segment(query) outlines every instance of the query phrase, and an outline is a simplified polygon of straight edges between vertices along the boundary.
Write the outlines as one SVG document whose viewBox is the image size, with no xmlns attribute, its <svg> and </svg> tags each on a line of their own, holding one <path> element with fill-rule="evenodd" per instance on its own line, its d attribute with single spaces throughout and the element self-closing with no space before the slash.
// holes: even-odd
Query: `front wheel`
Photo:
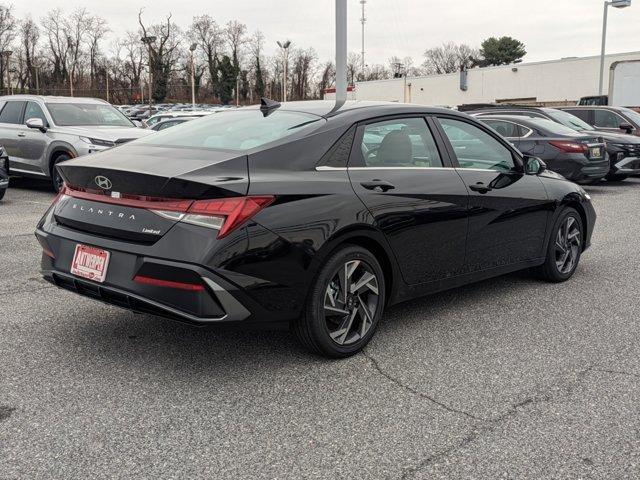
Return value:
<svg viewBox="0 0 640 480">
<path fill-rule="evenodd" d="M 312 284 L 303 316 L 294 325 L 294 332 L 302 344 L 313 352 L 331 358 L 342 358 L 350 356 L 362 350 L 373 336 L 383 312 L 385 301 L 385 279 L 378 260 L 367 250 L 357 246 L 348 245 L 341 248 L 331 255 Z"/>
<path fill-rule="evenodd" d="M 623 181 L 627 179 L 628 177 L 628 175 L 622 174 L 614 174 L 610 173 L 606 175 L 606 180 L 611 181 Z"/>
<path fill-rule="evenodd" d="M 56 167 L 59 163 L 66 161 L 72 158 L 72 157 L 66 154 L 59 154 L 55 159 L 51 168 L 51 179 L 53 188 L 55 192 L 59 192 L 62 187 L 64 182 L 62 177 L 59 173 Z"/>
<path fill-rule="evenodd" d="M 574 208 L 565 208 L 558 217 L 551 232 L 545 263 L 533 270 L 537 276 L 544 280 L 552 282 L 563 282 L 572 277 L 579 263 L 583 247 L 583 241 L 584 229 L 580 215 Z"/>
</svg>

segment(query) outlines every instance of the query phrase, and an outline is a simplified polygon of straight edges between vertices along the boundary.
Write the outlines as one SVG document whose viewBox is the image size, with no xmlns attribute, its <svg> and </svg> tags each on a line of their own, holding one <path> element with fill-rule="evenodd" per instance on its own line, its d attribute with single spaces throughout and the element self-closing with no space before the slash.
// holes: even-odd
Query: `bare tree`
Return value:
<svg viewBox="0 0 640 480">
<path fill-rule="evenodd" d="M 319 94 L 322 95 L 324 91 L 332 87 L 335 83 L 335 78 L 336 74 L 335 65 L 332 61 L 328 61 L 323 65 L 319 79 L 318 86 Z"/>
<path fill-rule="evenodd" d="M 66 39 L 68 48 L 67 49 L 68 71 L 71 91 L 73 91 L 73 87 L 76 75 L 83 53 L 82 47 L 86 40 L 88 32 L 91 28 L 91 18 L 86 8 L 77 8 L 71 15 L 66 17 L 63 21 L 63 26 L 65 30 Z"/>
<path fill-rule="evenodd" d="M 308 98 L 311 92 L 310 90 L 311 84 L 310 80 L 312 73 L 313 64 L 317 58 L 317 54 L 313 48 L 307 49 L 296 49 L 294 52 L 291 71 L 291 99 L 303 100 Z"/>
<path fill-rule="evenodd" d="M 194 18 L 188 33 L 190 40 L 199 44 L 205 55 L 209 73 L 211 90 L 214 96 L 218 96 L 219 62 L 219 55 L 225 44 L 225 32 L 211 16 L 205 14 Z"/>
<path fill-rule="evenodd" d="M 458 45 L 452 42 L 426 50 L 424 54 L 425 59 L 423 66 L 428 74 L 441 74 L 452 73 L 463 69 L 470 68 L 476 64 L 478 55 L 478 51 L 464 44 Z"/>
<path fill-rule="evenodd" d="M 94 16 L 89 19 L 90 23 L 90 27 L 87 33 L 86 41 L 88 46 L 89 55 L 90 77 L 90 89 L 94 88 L 98 59 L 100 52 L 100 43 L 104 37 L 110 30 L 106 21 L 103 17 Z"/>
<path fill-rule="evenodd" d="M 0 5 L 0 51 L 4 51 L 8 50 L 16 34 L 16 21 L 12 11 L 12 5 L 8 6 Z M 4 56 L 0 61 L 0 89 L 4 89 L 4 82 L 6 75 L 6 67 L 4 63 Z"/>
<path fill-rule="evenodd" d="M 40 34 L 39 27 L 30 16 L 29 16 L 20 22 L 20 42 L 23 54 L 24 62 L 27 75 L 27 79 L 26 83 L 30 90 L 36 90 L 36 74 L 35 69 L 39 67 L 35 64 L 36 50 Z"/>
<path fill-rule="evenodd" d="M 69 48 L 69 43 L 66 37 L 64 21 L 64 13 L 60 8 L 49 11 L 41 23 L 47 37 L 48 45 L 50 52 L 50 62 L 52 65 L 51 78 L 54 83 L 63 83 L 67 77 L 67 59 Z"/>
<path fill-rule="evenodd" d="M 242 50 L 243 46 L 247 42 L 246 35 L 247 28 L 246 25 L 234 20 L 227 23 L 225 31 L 231 55 L 233 66 L 237 74 L 239 73 L 240 69 Z"/>
</svg>

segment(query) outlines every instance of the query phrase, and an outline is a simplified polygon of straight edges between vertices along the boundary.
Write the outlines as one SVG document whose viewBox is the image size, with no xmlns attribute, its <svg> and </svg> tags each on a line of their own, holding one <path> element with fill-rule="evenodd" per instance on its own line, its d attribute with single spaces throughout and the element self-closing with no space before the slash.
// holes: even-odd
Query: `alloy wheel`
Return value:
<svg viewBox="0 0 640 480">
<path fill-rule="evenodd" d="M 581 230 L 578 221 L 572 216 L 568 216 L 562 223 L 556 235 L 555 248 L 555 261 L 558 271 L 562 274 L 567 274 L 573 271 L 579 258 L 581 246 Z"/>
<path fill-rule="evenodd" d="M 373 325 L 373 320 L 380 305 L 380 298 L 378 278 L 371 267 L 365 262 L 361 260 L 352 260 L 343 264 L 334 275 L 327 287 L 324 300 L 324 312 L 325 322 L 332 340 L 339 345 L 350 345 L 364 338 Z"/>
</svg>

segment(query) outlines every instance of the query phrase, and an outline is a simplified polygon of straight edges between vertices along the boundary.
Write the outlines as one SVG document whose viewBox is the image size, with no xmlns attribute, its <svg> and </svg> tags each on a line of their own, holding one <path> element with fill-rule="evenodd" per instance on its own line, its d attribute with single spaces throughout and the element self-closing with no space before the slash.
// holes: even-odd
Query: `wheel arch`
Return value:
<svg viewBox="0 0 640 480">
<path fill-rule="evenodd" d="M 355 226 L 337 232 L 330 238 L 325 243 L 318 251 L 313 261 L 313 265 L 314 277 L 329 256 L 339 248 L 345 245 L 354 245 L 359 246 L 371 252 L 378 260 L 385 276 L 385 282 L 387 294 L 386 299 L 387 304 L 391 303 L 396 296 L 401 281 L 401 277 L 395 257 L 389 246 L 383 233 L 371 226 L 367 225 Z"/>
<path fill-rule="evenodd" d="M 47 171 L 50 176 L 53 176 L 53 168 L 55 164 L 55 160 L 62 154 L 68 155 L 72 158 L 78 157 L 74 148 L 70 145 L 63 143 L 58 143 L 51 146 L 47 157 L 48 159 Z"/>
<path fill-rule="evenodd" d="M 565 207 L 569 207 L 575 209 L 580 216 L 582 222 L 583 228 L 583 235 L 586 239 L 587 234 L 591 227 L 588 223 L 588 218 L 585 210 L 583 206 L 581 197 L 577 194 L 569 194 L 562 199 L 561 206 Z M 557 214 L 554 218 L 554 223 L 562 209 L 560 207 Z M 586 247 L 586 242 L 582 242 L 582 251 L 584 251 Z"/>
</svg>

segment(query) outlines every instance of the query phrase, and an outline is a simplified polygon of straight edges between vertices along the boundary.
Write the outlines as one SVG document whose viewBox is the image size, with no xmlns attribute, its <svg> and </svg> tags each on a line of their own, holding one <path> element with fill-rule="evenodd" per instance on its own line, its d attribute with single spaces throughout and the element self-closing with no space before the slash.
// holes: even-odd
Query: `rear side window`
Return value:
<svg viewBox="0 0 640 480">
<path fill-rule="evenodd" d="M 393 167 L 397 168 L 410 167 L 442 167 L 443 164 L 435 142 L 424 118 L 407 118 L 405 119 L 397 119 L 369 124 L 364 127 L 363 138 L 360 146 L 365 167 Z"/>
<path fill-rule="evenodd" d="M 590 110 L 586 109 L 576 109 L 572 110 L 568 109 L 563 110 L 575 116 L 588 123 L 589 121 L 589 116 Z"/>
<path fill-rule="evenodd" d="M 508 138 L 517 138 L 521 136 L 520 128 L 515 123 L 498 120 L 487 120 L 483 119 L 482 121 L 493 129 L 502 136 Z"/>
<path fill-rule="evenodd" d="M 0 113 L 0 123 L 11 124 L 20 124 L 25 101 L 8 101 Z"/>
</svg>

